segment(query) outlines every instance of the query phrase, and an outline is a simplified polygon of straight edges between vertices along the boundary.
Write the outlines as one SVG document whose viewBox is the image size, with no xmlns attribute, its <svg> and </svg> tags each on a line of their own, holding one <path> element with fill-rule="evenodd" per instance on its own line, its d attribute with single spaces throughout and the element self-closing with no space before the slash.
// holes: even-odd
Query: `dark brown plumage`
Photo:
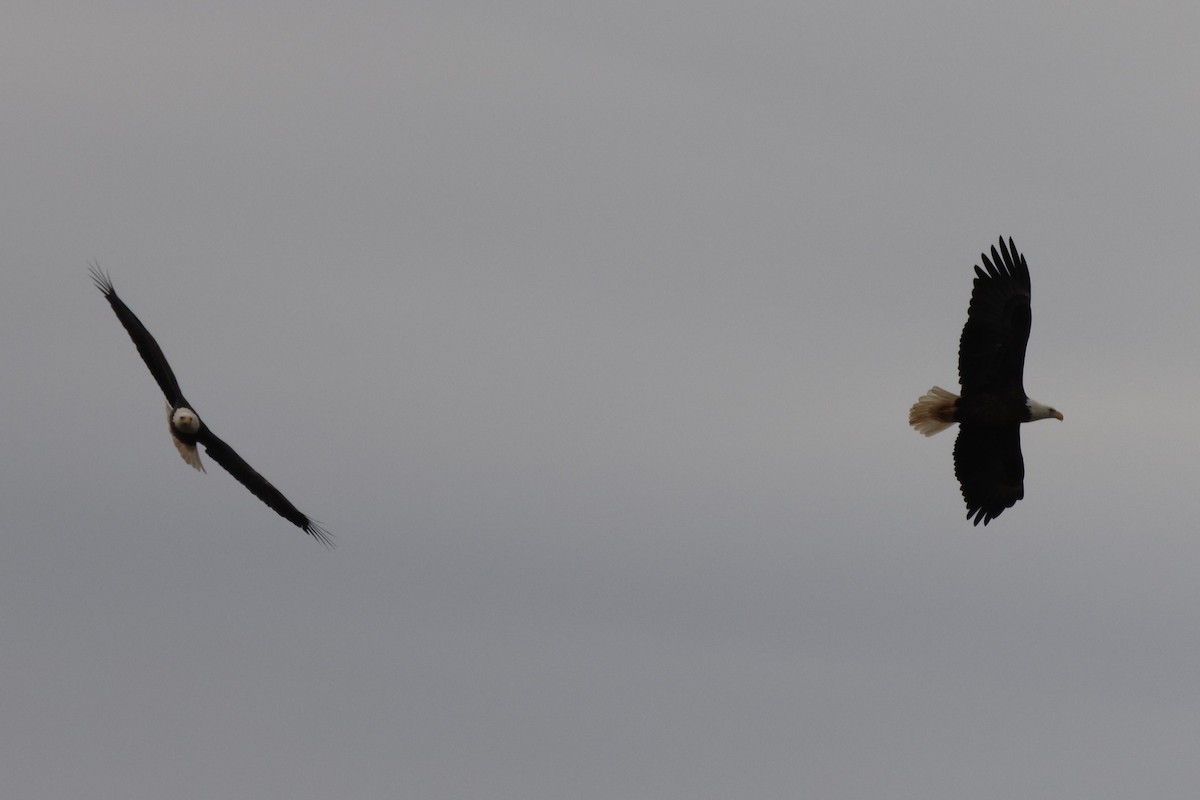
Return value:
<svg viewBox="0 0 1200 800">
<path fill-rule="evenodd" d="M 1024 497 L 1024 467 L 1020 441 L 1020 424 L 1040 419 L 1063 418 L 1061 413 L 1028 398 L 1023 387 L 1023 366 L 1031 323 L 1031 286 L 1028 265 L 1011 239 L 991 248 L 991 258 L 981 253 L 982 266 L 977 266 L 967 319 L 960 338 L 959 357 L 960 396 L 935 386 L 910 409 L 909 424 L 928 437 L 956 422 L 961 426 L 954 450 L 955 470 L 967 508 L 967 519 L 986 524 Z"/>
<path fill-rule="evenodd" d="M 100 270 L 98 264 L 91 264 L 90 274 L 97 287 L 104 294 L 167 399 L 169 428 L 177 448 L 185 461 L 200 471 L 204 471 L 196 449 L 196 444 L 203 445 L 207 454 L 257 497 L 283 517 L 328 547 L 333 548 L 332 535 L 318 523 L 302 513 L 277 489 L 235 452 L 231 447 L 212 432 L 182 395 L 176 378 L 161 349 L 147 329 L 117 295 L 109 276 Z"/>
</svg>

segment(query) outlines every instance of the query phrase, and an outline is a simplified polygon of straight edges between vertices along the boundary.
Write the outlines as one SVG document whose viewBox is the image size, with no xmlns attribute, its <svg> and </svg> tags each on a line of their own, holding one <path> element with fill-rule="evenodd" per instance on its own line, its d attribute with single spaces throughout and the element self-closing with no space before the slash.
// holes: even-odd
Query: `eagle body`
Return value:
<svg viewBox="0 0 1200 800">
<path fill-rule="evenodd" d="M 955 401 L 954 412 L 955 421 L 961 425 L 996 426 L 1004 426 L 1033 421 L 1033 410 L 1028 399 L 1023 394 L 1006 396 L 984 393 L 976 393 L 961 396 Z"/>
<path fill-rule="evenodd" d="M 185 403 L 174 409 L 169 402 L 166 407 L 170 434 L 177 449 L 184 461 L 199 471 L 206 472 L 200 459 L 196 445 L 198 441 L 198 434 L 202 423 L 196 413 Z"/>
<path fill-rule="evenodd" d="M 107 299 L 165 396 L 170 434 L 173 442 L 184 461 L 201 472 L 206 472 L 199 456 L 198 446 L 203 446 L 207 454 L 252 493 L 281 516 L 328 547 L 333 547 L 331 534 L 318 523 L 301 512 L 278 490 L 211 430 L 182 394 L 175 376 L 161 349 L 151 334 L 116 293 L 110 277 L 93 264 L 90 271 L 94 283 Z"/>
<path fill-rule="evenodd" d="M 929 437 L 957 423 L 960 431 L 954 447 L 955 472 L 967 507 L 967 518 L 985 525 L 1024 496 L 1024 465 L 1020 445 L 1020 425 L 1045 418 L 1063 419 L 1061 412 L 1027 397 L 1023 385 L 1023 366 L 1031 322 L 1030 300 L 1031 286 L 1027 263 L 1011 239 L 991 248 L 991 259 L 981 253 L 982 266 L 977 266 L 967 319 L 960 338 L 959 359 L 960 395 L 935 386 L 910 408 L 909 423 L 919 432 Z"/>
</svg>

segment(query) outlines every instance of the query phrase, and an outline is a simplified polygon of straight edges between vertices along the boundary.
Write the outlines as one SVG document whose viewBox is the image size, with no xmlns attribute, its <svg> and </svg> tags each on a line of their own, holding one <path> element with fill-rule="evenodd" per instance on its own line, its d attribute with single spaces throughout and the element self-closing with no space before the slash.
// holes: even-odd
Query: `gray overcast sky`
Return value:
<svg viewBox="0 0 1200 800">
<path fill-rule="evenodd" d="M 0 28 L 2 439 L 0 466 L 0 769 L 7 794 L 23 798 L 797 798 L 1192 798 L 1200 788 L 1200 540 L 1196 526 L 1200 165 L 1200 11 L 1191 3 L 518 2 L 510 3 L 14 3 Z M 1028 497 L 985 529 L 970 527 L 952 473 L 952 432 L 926 441 L 906 426 L 907 407 L 933 383 L 954 387 L 956 350 L 978 254 L 1004 233 L 1029 257 L 1035 291 L 1026 388 L 1067 416 L 1024 429 Z M 165 350 L 188 397 L 218 434 L 339 539 L 330 553 L 272 513 L 209 460 L 207 476 L 187 468 L 169 443 L 161 394 L 85 269 L 96 258 Z"/>
</svg>

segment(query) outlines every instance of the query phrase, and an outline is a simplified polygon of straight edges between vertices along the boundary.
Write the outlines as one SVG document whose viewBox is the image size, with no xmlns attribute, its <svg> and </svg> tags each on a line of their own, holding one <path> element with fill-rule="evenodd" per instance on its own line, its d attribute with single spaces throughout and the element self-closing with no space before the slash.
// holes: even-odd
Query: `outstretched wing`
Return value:
<svg viewBox="0 0 1200 800">
<path fill-rule="evenodd" d="M 1024 256 L 1019 254 L 1011 237 L 1007 247 L 1001 238 L 999 253 L 994 245 L 991 249 L 991 259 L 981 253 L 982 267 L 975 266 L 976 274 L 966 322 L 961 335 L 959 353 L 959 375 L 964 397 L 976 392 L 985 392 L 999 396 L 1018 396 L 1024 401 L 1023 366 L 1031 322 L 1030 299 L 1031 288 L 1029 272 Z"/>
<path fill-rule="evenodd" d="M 208 455 L 268 506 L 329 548 L 333 548 L 332 535 L 316 522 L 302 513 L 270 483 L 244 460 L 227 444 L 213 433 L 206 425 L 202 425 L 197 437 L 198 443 L 203 444 Z"/>
<path fill-rule="evenodd" d="M 176 407 L 184 402 L 176 379 L 161 349 L 153 337 L 141 322 L 116 294 L 110 277 L 101 271 L 98 264 L 92 263 L 90 267 L 90 274 L 97 287 L 105 296 L 122 324 L 129 334 L 141 356 L 172 407 Z"/>
<path fill-rule="evenodd" d="M 986 524 L 1023 498 L 1024 469 L 1020 441 L 1020 425 L 1014 424 L 996 427 L 962 424 L 954 448 L 955 474 L 960 483 L 962 494 L 967 506 L 967 517 L 977 526 L 981 521 Z"/>
</svg>

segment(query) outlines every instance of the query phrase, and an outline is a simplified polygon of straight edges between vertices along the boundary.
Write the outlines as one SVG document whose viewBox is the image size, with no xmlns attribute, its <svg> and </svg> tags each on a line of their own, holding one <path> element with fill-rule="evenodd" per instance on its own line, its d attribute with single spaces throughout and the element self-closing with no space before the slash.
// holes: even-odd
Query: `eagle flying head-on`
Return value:
<svg viewBox="0 0 1200 800">
<path fill-rule="evenodd" d="M 277 489 L 245 461 L 227 444 L 212 432 L 181 393 L 177 380 L 159 345 L 141 322 L 116 294 L 111 279 L 95 264 L 91 264 L 90 274 L 98 289 L 104 294 L 165 396 L 169 429 L 174 443 L 184 461 L 199 471 L 204 472 L 197 446 L 202 445 L 209 456 L 270 508 L 329 548 L 333 547 L 332 535 L 318 523 L 302 513 Z"/>
<path fill-rule="evenodd" d="M 982 266 L 976 266 L 973 289 L 959 347 L 960 396 L 935 385 L 910 408 L 909 423 L 919 432 L 929 437 L 958 422 L 959 432 L 954 449 L 955 472 L 967 507 L 967 519 L 986 524 L 1024 497 L 1024 468 L 1020 439 L 1020 424 L 1043 419 L 1064 419 L 1060 411 L 1028 398 L 1023 387 L 1023 366 L 1031 322 L 1031 281 L 1025 257 L 1019 254 L 1011 237 L 1007 245 L 1001 237 L 998 249 L 991 246 L 991 259 L 981 253 Z"/>
<path fill-rule="evenodd" d="M 206 472 L 200 459 L 196 444 L 196 437 L 200 428 L 199 418 L 192 409 L 185 406 L 174 408 L 168 403 L 166 408 L 168 420 L 168 427 L 174 443 L 183 460 L 191 466 L 202 472 Z"/>
</svg>

